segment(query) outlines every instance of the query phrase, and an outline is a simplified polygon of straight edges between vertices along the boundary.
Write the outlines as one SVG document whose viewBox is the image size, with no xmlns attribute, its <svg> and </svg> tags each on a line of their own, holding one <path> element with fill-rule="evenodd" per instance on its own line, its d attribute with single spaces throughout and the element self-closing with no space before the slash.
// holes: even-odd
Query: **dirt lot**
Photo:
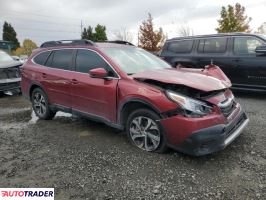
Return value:
<svg viewBox="0 0 266 200">
<path fill-rule="evenodd" d="M 185 199 L 266 199 L 266 95 L 241 93 L 236 95 L 246 111 L 250 119 L 250 124 L 240 137 L 226 149 L 213 155 L 197 158 L 187 156 L 177 152 L 171 151 L 165 154 L 145 153 L 130 145 L 124 134 L 104 125 L 73 116 L 60 113 L 52 121 L 38 121 L 32 113 L 29 103 L 20 96 L 0 96 L 0 187 L 54 187 L 57 199 Z"/>
</svg>

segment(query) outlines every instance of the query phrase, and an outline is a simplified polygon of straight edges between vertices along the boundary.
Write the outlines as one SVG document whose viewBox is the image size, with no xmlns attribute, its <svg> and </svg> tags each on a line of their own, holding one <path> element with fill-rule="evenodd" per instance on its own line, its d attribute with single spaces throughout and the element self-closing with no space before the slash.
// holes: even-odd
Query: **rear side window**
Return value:
<svg viewBox="0 0 266 200">
<path fill-rule="evenodd" d="M 70 70 L 71 68 L 72 62 L 72 58 L 73 50 L 69 49 L 64 49 L 62 50 L 56 50 L 50 55 L 48 60 L 47 61 L 46 66 L 48 66 L 54 68 L 66 70 Z"/>
<path fill-rule="evenodd" d="M 76 61 L 76 71 L 84 73 L 88 73 L 90 69 L 101 68 L 107 69 L 105 70 L 109 72 L 109 76 L 113 76 L 114 74 L 112 70 L 106 61 L 100 56 L 96 53 L 92 51 L 83 49 L 79 49 L 77 52 Z"/>
<path fill-rule="evenodd" d="M 193 45 L 193 40 L 184 40 L 182 41 L 177 41 L 171 42 L 168 46 L 168 50 L 173 52 L 176 53 L 187 53 L 191 52 Z"/>
<path fill-rule="evenodd" d="M 39 64 L 40 65 L 44 65 L 48 57 L 51 52 L 49 51 L 41 53 L 38 55 L 33 59 L 35 63 Z"/>
<path fill-rule="evenodd" d="M 199 42 L 198 48 L 198 52 L 203 53 L 224 53 L 226 50 L 227 42 L 227 38 L 211 38 L 207 39 L 201 39 Z"/>
</svg>

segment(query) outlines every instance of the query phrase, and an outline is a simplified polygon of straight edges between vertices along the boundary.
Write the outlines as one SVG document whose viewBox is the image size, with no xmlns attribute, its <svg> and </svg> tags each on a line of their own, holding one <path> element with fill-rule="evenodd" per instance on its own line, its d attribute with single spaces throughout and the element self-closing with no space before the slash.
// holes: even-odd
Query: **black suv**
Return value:
<svg viewBox="0 0 266 200">
<path fill-rule="evenodd" d="M 261 91 L 266 91 L 266 36 L 258 34 L 236 33 L 226 33 L 222 34 L 195 36 L 174 38 L 167 40 L 160 55 L 163 58 L 174 67 L 179 64 L 185 67 L 201 68 L 208 64 L 212 63 L 219 66 L 231 80 L 235 89 Z"/>
</svg>

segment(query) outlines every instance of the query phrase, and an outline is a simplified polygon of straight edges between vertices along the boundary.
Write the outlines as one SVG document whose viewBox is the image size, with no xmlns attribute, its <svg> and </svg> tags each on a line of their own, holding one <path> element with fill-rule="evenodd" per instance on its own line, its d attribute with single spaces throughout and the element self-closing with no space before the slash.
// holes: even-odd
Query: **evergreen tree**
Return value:
<svg viewBox="0 0 266 200">
<path fill-rule="evenodd" d="M 85 27 L 83 30 L 81 37 L 82 39 L 86 39 L 89 40 L 94 41 L 93 28 L 90 26 L 88 26 L 87 30 Z"/>
<path fill-rule="evenodd" d="M 89 28 L 84 28 L 81 36 L 82 39 L 86 39 L 97 42 L 100 41 L 106 41 L 107 39 L 106 31 L 106 27 L 102 25 L 98 24 L 95 28 L 93 33 L 93 28 L 90 26 L 87 27 Z"/>
<path fill-rule="evenodd" d="M 2 36 L 3 40 L 9 41 L 13 42 L 13 47 L 12 49 L 14 50 L 18 48 L 19 47 L 20 47 L 19 41 L 18 41 L 16 32 L 15 31 L 11 24 L 10 24 L 5 21 L 3 27 L 3 34 Z"/>
<path fill-rule="evenodd" d="M 94 36 L 95 41 L 106 41 L 107 39 L 106 31 L 106 27 L 99 24 L 95 27 L 95 31 Z"/>
</svg>

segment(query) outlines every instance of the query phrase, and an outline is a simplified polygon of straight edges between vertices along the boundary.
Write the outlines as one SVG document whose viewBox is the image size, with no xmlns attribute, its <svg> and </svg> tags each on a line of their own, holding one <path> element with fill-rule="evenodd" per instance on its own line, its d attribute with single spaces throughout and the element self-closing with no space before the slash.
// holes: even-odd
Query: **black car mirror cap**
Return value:
<svg viewBox="0 0 266 200">
<path fill-rule="evenodd" d="M 266 45 L 262 45 L 264 46 L 260 46 L 256 47 L 255 52 L 258 53 L 262 54 L 266 54 Z"/>
</svg>

